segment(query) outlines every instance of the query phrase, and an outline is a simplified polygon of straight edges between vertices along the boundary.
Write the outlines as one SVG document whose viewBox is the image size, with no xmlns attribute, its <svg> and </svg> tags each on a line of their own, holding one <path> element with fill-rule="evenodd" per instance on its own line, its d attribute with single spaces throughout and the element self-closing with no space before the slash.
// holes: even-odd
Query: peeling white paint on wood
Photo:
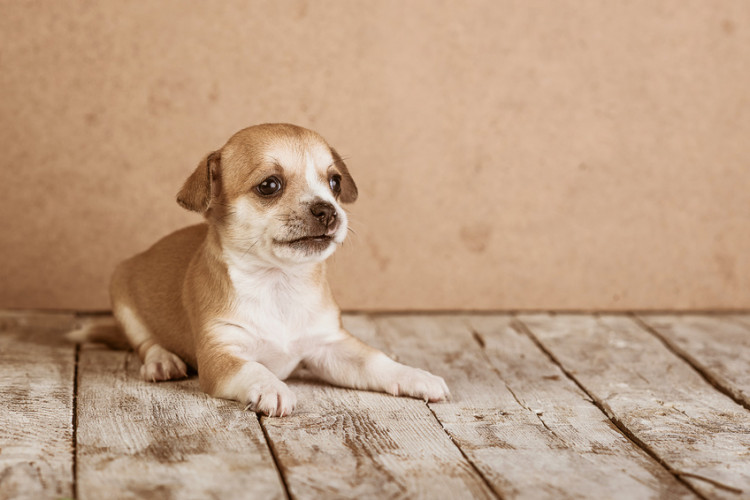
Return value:
<svg viewBox="0 0 750 500">
<path fill-rule="evenodd" d="M 650 333 L 641 328 L 632 318 L 624 316 L 555 315 L 526 315 L 519 317 L 542 344 L 606 411 L 677 474 L 703 494 L 713 498 L 736 498 L 740 495 L 750 496 L 750 413 L 704 380 L 691 366 L 675 355 Z"/>
<path fill-rule="evenodd" d="M 200 392 L 196 379 L 156 384 L 141 382 L 135 355 L 86 345 L 79 352 L 77 394 L 74 379 L 76 351 L 60 337 L 76 320 L 71 314 L 0 312 L 0 499 L 9 498 L 119 498 L 379 498 L 497 498 L 694 498 L 686 483 L 707 498 L 742 498 L 750 496 L 750 412 L 705 381 L 685 359 L 711 378 L 735 389 L 737 399 L 746 394 L 747 339 L 743 332 L 750 331 L 750 315 L 645 317 L 650 326 L 671 348 L 628 316 L 551 315 L 385 315 L 344 317 L 345 324 L 357 335 L 403 361 L 446 377 L 454 396 L 449 402 L 431 403 L 333 387 L 306 379 L 290 382 L 300 397 L 297 412 L 292 418 L 259 420 L 235 402 L 212 399 Z M 595 404 L 568 376 L 575 378 L 595 400 Z M 660 465 L 641 448 L 649 450 L 666 465 Z M 77 406 L 77 428 L 73 430 L 73 410 Z M 532 338 L 556 359 L 551 361 Z"/>
<path fill-rule="evenodd" d="M 430 405 L 453 439 L 504 498 L 556 499 L 567 498 L 695 498 L 694 494 L 661 466 L 619 432 L 577 386 L 523 334 L 514 329 L 512 316 L 409 316 L 376 318 L 372 341 L 396 353 L 401 361 L 426 368 L 445 377 L 453 395 L 452 401 Z"/>
<path fill-rule="evenodd" d="M 75 362 L 75 346 L 65 342 L 59 334 L 72 325 L 75 317 L 65 314 L 45 314 L 2 312 L 0 316 L 0 499 L 69 497 L 73 495 L 73 397 Z"/>
<path fill-rule="evenodd" d="M 675 351 L 686 359 L 717 385 L 746 407 L 750 409 L 750 321 L 747 316 L 681 315 L 642 315 L 638 317 Z"/>
<path fill-rule="evenodd" d="M 79 498 L 97 500 L 105 498 L 172 498 L 176 499 L 243 498 L 283 499 L 285 495 L 282 483 L 274 464 L 255 414 L 244 411 L 239 403 L 211 398 L 200 392 L 196 378 L 173 382 L 153 383 L 142 381 L 139 375 L 139 360 L 133 352 L 112 351 L 94 346 L 81 348 L 79 363 L 77 436 L 78 440 L 77 466 Z"/>
<path fill-rule="evenodd" d="M 451 441 L 424 402 L 377 393 L 337 388 L 310 382 L 300 382 L 290 384 L 298 395 L 298 405 L 292 417 L 280 419 L 263 418 L 263 423 L 293 497 L 299 499 L 334 498 L 495 498 L 480 476 Z"/>
</svg>

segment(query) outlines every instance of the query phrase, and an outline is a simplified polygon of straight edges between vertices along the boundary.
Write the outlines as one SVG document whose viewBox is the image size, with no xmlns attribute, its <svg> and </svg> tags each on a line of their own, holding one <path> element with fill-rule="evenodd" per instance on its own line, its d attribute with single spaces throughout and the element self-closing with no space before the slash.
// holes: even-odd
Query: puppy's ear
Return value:
<svg viewBox="0 0 750 500">
<path fill-rule="evenodd" d="M 217 174 L 220 161 L 220 151 L 214 151 L 206 156 L 199 164 L 193 173 L 188 177 L 177 196 L 177 202 L 184 208 L 204 214 L 209 207 L 212 195 L 212 180 Z"/>
<path fill-rule="evenodd" d="M 330 148 L 335 164 L 338 168 L 342 176 L 340 201 L 344 203 L 351 203 L 357 200 L 358 194 L 358 189 L 343 160 L 334 148 Z"/>
</svg>

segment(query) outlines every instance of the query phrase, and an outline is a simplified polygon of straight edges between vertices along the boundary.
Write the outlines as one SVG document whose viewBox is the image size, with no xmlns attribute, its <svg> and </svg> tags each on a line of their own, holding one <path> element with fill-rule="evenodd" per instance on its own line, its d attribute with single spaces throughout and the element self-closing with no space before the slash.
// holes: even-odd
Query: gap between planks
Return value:
<svg viewBox="0 0 750 500">
<path fill-rule="evenodd" d="M 244 411 L 232 402 L 210 398 L 198 390 L 196 379 L 153 384 L 140 380 L 138 362 L 134 353 L 87 346 L 81 349 L 78 373 L 77 487 L 79 499 L 113 497 L 136 498 L 149 496 L 183 498 L 232 497 L 255 495 L 260 498 L 286 498 L 283 485 L 256 416 Z"/>
<path fill-rule="evenodd" d="M 750 405 L 747 401 L 740 397 L 729 387 L 723 383 L 708 370 L 703 368 L 695 359 L 647 322 L 639 315 L 634 313 L 630 315 L 638 325 L 658 339 L 667 349 L 694 369 L 705 381 L 743 407 L 750 411 Z"/>
<path fill-rule="evenodd" d="M 530 315 L 519 318 L 543 349 L 553 355 L 560 367 L 568 366 L 568 373 L 610 414 L 617 418 L 633 437 L 642 442 L 677 476 L 688 483 L 704 497 L 735 498 L 749 489 L 750 467 L 742 457 L 746 454 L 750 436 L 746 409 L 707 382 L 692 366 L 663 345 L 660 340 L 630 317 L 605 315 Z M 717 341 L 704 337 L 708 342 L 705 353 L 688 346 L 691 353 L 706 369 L 715 370 L 714 366 L 705 363 L 726 341 L 726 335 Z M 746 387 L 747 381 L 736 367 L 727 371 L 721 366 L 716 369 L 718 376 L 728 376 L 728 383 L 738 374 Z M 739 339 L 741 352 L 728 357 L 744 362 L 748 353 L 744 330 Z M 664 331 L 678 342 L 685 343 L 672 330 Z M 591 349 L 597 356 L 586 356 Z M 679 324 L 685 326 L 681 317 Z"/>
<path fill-rule="evenodd" d="M 612 411 L 607 408 L 605 403 L 600 401 L 581 383 L 577 379 L 539 340 L 521 320 L 514 316 L 514 320 L 511 325 L 514 329 L 530 338 L 538 348 L 542 352 L 547 356 L 550 361 L 557 365 L 567 378 L 577 385 L 588 397 L 591 401 L 614 426 L 628 439 L 636 446 L 642 450 L 658 463 L 677 480 L 685 486 L 693 493 L 702 499 L 707 500 L 707 497 L 700 493 L 688 482 L 683 477 L 684 475 L 675 470 L 667 463 L 650 447 L 631 432 L 627 427 Z"/>
<path fill-rule="evenodd" d="M 72 445 L 73 449 L 72 458 L 72 480 L 73 498 L 79 499 L 78 484 L 78 441 L 77 437 L 78 417 L 78 375 L 80 351 L 80 344 L 75 344 L 74 365 L 73 387 L 72 404 Z"/>
<path fill-rule="evenodd" d="M 256 416 L 269 452 L 272 458 L 275 467 L 282 485 L 286 500 L 291 500 L 291 496 L 289 486 L 285 477 L 282 472 L 277 451 L 276 451 L 270 438 L 264 421 L 266 417 L 262 417 L 256 413 Z"/>
<path fill-rule="evenodd" d="M 438 423 L 449 440 L 458 450 L 463 457 L 485 484 L 488 489 L 500 500 L 504 500 L 504 497 L 481 471 L 477 465 L 454 440 L 453 438 L 428 402 L 424 403 L 430 411 L 433 417 Z"/>
<path fill-rule="evenodd" d="M 738 490 L 697 474 L 675 471 L 654 453 L 650 450 L 649 446 L 639 440 L 636 436 L 632 435 L 625 424 L 619 421 L 613 412 L 608 412 L 606 402 L 599 403 L 592 395 L 576 378 L 574 374 L 568 371 L 535 336 L 520 319 L 514 317 L 520 325 L 527 328 L 526 332 L 521 332 L 531 340 L 542 353 L 564 373 L 566 377 L 582 390 L 590 399 L 592 404 L 627 438 L 657 462 L 672 475 L 700 497 L 705 498 L 682 479 L 688 477 L 711 483 L 718 488 L 733 492 Z M 73 474 L 73 487 L 74 495 L 78 498 L 78 441 L 77 437 L 78 429 L 78 385 L 80 348 L 77 346 L 75 350 L 72 421 L 73 425 L 73 456 L 72 460 Z M 263 436 L 285 490 L 286 498 L 290 498 L 289 488 L 286 479 L 279 466 L 277 454 L 272 441 L 268 435 L 264 419 L 259 419 L 259 423 L 263 432 Z M 442 429 L 482 480 L 487 484 L 487 478 L 479 470 L 474 462 L 468 458 L 461 447 L 456 444 L 443 423 L 438 417 L 433 408 L 428 404 L 432 417 L 437 420 Z M 688 359 L 671 348 L 668 343 L 663 340 L 659 334 L 655 336 L 666 346 L 668 350 L 710 382 L 703 371 Z M 485 341 L 479 332 L 471 329 L 472 338 L 479 346 L 483 356 L 487 357 Z M 501 496 L 494 488 L 490 488 L 497 496 Z M 649 329 L 645 329 L 651 335 L 656 334 Z M 378 318 L 382 315 L 373 315 Z"/>
<path fill-rule="evenodd" d="M 501 500 L 505 499 L 502 494 L 482 472 L 475 462 L 467 454 L 462 447 L 457 444 L 444 424 L 440 419 L 435 411 L 432 407 L 429 402 L 425 401 L 424 405 L 428 408 L 434 419 L 439 425 L 448 439 L 458 450 L 463 457 L 481 479 L 489 490 Z M 474 340 L 478 342 L 483 355 L 486 357 L 486 353 L 484 353 L 484 343 L 479 334 L 472 329 L 471 331 L 474 336 L 475 334 Z M 374 315 L 370 314 L 364 314 L 363 316 L 372 320 Z"/>
<path fill-rule="evenodd" d="M 507 381 L 504 380 L 504 384 L 506 388 L 518 405 L 530 412 L 535 416 L 546 430 L 559 439 L 561 439 L 553 429 L 549 427 L 542 417 L 541 412 L 533 410 L 532 408 L 522 402 L 516 393 Z M 502 379 L 504 378 L 501 372 L 495 367 L 485 349 L 486 343 L 480 333 L 472 327 L 471 330 L 472 336 L 479 345 L 481 354 L 496 375 Z M 515 329 L 513 323 L 509 325 Z"/>
<path fill-rule="evenodd" d="M 694 497 L 693 493 L 639 447 L 626 438 L 575 384 L 565 378 L 558 366 L 550 361 L 527 336 L 512 330 L 518 341 L 508 336 L 506 326 L 511 316 L 496 317 L 496 322 L 479 321 L 474 315 L 440 316 L 436 318 L 388 315 L 377 317 L 378 335 L 366 335 L 387 352 L 396 352 L 400 361 L 425 368 L 443 376 L 455 385 L 457 399 L 434 405 L 434 412 L 443 427 L 502 496 L 540 498 L 573 498 L 597 494 L 609 498 L 625 498 L 637 487 L 643 494 L 667 498 Z M 528 380 L 535 371 L 538 379 L 550 380 L 560 397 L 547 394 L 547 384 L 525 383 L 512 394 L 507 382 Z M 554 417 L 548 425 L 523 399 L 530 400 L 551 397 L 551 403 L 542 407 Z M 558 418 L 556 406 L 572 404 L 572 413 Z M 565 479 L 584 470 L 593 474 L 573 483 Z M 611 453 L 599 454 L 594 450 L 603 443 Z M 482 347 L 489 348 L 491 340 L 492 361 L 488 361 L 489 351 L 482 352 Z M 539 469 L 552 466 L 548 474 L 538 475 Z M 489 341 L 477 334 L 480 329 L 490 335 Z M 590 462 L 588 453 L 594 453 L 599 461 Z M 501 375 L 500 365 L 509 371 Z M 502 348 L 506 341 L 509 352 Z"/>
</svg>

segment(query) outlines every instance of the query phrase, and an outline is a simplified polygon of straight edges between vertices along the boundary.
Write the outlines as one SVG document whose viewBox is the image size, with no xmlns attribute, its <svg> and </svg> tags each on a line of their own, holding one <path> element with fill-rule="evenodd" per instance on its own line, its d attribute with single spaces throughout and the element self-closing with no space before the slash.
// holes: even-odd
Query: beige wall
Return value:
<svg viewBox="0 0 750 500">
<path fill-rule="evenodd" d="M 721 309 L 750 307 L 750 1 L 519 1 L 453 2 L 413 1 L 151 2 L 20 2 L 0 2 L 0 232 L 0 307 L 107 309 L 106 283 L 113 265 L 171 230 L 199 220 L 173 202 L 178 187 L 202 156 L 244 125 L 285 120 L 318 130 L 347 158 L 362 195 L 351 211 L 356 236 L 334 257 L 330 272 L 339 301 L 347 309 Z"/>
</svg>

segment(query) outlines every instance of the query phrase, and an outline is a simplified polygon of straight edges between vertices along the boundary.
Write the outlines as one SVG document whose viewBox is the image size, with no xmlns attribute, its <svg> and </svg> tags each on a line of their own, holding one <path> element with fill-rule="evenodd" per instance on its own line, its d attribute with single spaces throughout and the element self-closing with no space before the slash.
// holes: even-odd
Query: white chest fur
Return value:
<svg viewBox="0 0 750 500">
<path fill-rule="evenodd" d="M 247 270 L 235 267 L 228 270 L 235 294 L 230 316 L 221 319 L 228 326 L 227 337 L 244 358 L 262 363 L 281 379 L 286 378 L 306 355 L 340 335 L 338 310 L 326 301 L 320 286 L 313 278 L 310 268 L 287 269 L 269 268 Z"/>
</svg>

